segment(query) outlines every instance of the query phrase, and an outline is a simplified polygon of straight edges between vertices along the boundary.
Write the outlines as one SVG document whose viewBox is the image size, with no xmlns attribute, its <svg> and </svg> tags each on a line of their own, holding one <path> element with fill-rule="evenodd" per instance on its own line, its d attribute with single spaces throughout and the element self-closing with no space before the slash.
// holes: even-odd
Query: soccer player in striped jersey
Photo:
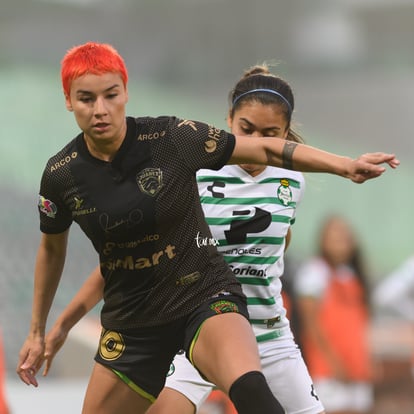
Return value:
<svg viewBox="0 0 414 414">
<path fill-rule="evenodd" d="M 199 243 L 215 243 L 241 284 L 247 300 L 250 319 L 258 344 L 263 371 L 272 391 L 287 413 L 322 413 L 324 409 L 314 387 L 289 325 L 281 293 L 284 267 L 284 254 L 291 236 L 291 227 L 296 218 L 296 209 L 303 196 L 305 183 L 302 173 L 281 168 L 251 164 L 227 165 L 218 171 L 200 170 L 197 175 L 200 198 L 205 216 L 214 240 L 199 239 Z M 292 127 L 292 114 L 294 106 L 293 93 L 288 83 L 270 72 L 266 65 L 250 68 L 239 81 L 231 92 L 230 99 L 231 104 L 227 121 L 232 133 L 239 135 L 248 135 L 253 139 L 264 136 L 281 137 L 294 142 L 304 142 Z M 149 414 L 165 414 L 169 413 L 194 414 L 213 388 L 213 384 L 205 382 L 182 354 L 176 356 L 164 389 L 156 403 L 149 409 Z"/>
</svg>

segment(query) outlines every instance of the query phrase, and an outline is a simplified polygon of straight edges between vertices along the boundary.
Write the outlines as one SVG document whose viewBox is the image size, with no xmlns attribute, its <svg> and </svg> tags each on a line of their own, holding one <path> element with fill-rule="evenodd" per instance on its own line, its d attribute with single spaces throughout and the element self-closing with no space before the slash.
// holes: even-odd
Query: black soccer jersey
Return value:
<svg viewBox="0 0 414 414">
<path fill-rule="evenodd" d="M 223 290 L 242 295 L 240 286 L 216 248 L 201 208 L 195 177 L 196 171 L 201 168 L 219 169 L 228 161 L 234 147 L 234 136 L 206 124 L 169 117 L 149 118 L 127 118 L 127 136 L 112 162 L 106 162 L 95 158 L 88 152 L 82 133 L 48 161 L 42 179 L 39 200 L 41 231 L 45 233 L 59 233 L 65 231 L 73 221 L 77 222 L 92 242 L 99 255 L 102 274 L 105 280 L 104 301 L 101 317 L 103 326 L 108 329 L 125 329 L 163 324 L 187 314 L 213 294 Z"/>
</svg>

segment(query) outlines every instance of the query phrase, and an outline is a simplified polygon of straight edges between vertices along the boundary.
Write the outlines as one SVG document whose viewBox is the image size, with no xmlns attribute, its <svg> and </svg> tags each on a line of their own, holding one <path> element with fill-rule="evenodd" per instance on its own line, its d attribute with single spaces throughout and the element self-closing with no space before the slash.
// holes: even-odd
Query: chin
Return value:
<svg viewBox="0 0 414 414">
<path fill-rule="evenodd" d="M 266 167 L 250 164 L 241 164 L 240 166 L 243 170 L 252 175 L 256 175 L 262 172 L 265 168 Z"/>
</svg>

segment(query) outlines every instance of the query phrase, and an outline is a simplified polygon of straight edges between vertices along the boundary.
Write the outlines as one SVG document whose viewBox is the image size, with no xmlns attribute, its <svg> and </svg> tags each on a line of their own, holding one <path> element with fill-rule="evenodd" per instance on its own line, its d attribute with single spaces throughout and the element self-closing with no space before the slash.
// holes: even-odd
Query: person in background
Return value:
<svg viewBox="0 0 414 414">
<path fill-rule="evenodd" d="M 83 406 L 82 414 L 136 414 L 145 412 L 161 392 L 174 355 L 183 348 L 187 357 L 200 372 L 229 396 L 240 414 L 276 414 L 285 411 L 272 393 L 262 371 L 256 341 L 248 319 L 247 301 L 240 284 L 215 245 L 197 241 L 212 238 L 203 214 L 197 190 L 196 172 L 202 168 L 219 169 L 226 164 L 262 164 L 294 170 L 334 173 L 360 183 L 385 173 L 384 162 L 394 169 L 399 163 L 394 154 L 372 153 L 353 159 L 326 152 L 313 147 L 276 137 L 251 138 L 226 132 L 206 123 L 169 116 L 136 118 L 126 116 L 128 74 L 123 59 L 111 45 L 90 42 L 71 48 L 63 58 L 61 74 L 67 109 L 73 112 L 81 132 L 60 151 L 49 159 L 41 181 L 39 208 L 42 234 L 36 259 L 32 316 L 29 333 L 20 351 L 16 371 L 25 384 L 38 386 L 36 375 L 45 360 L 45 331 L 48 317 L 64 266 L 70 226 L 76 221 L 91 241 L 99 257 L 100 267 L 96 273 L 103 286 L 104 305 L 101 311 L 102 332 Z"/>
<path fill-rule="evenodd" d="M 333 215 L 326 218 L 322 224 L 317 244 L 319 249 L 314 256 L 300 266 L 296 274 L 294 283 L 301 329 L 301 344 L 305 359 L 319 396 L 324 403 L 326 412 L 330 414 L 368 414 L 373 406 L 373 388 L 372 381 L 373 369 L 368 338 L 370 311 L 369 286 L 360 247 L 356 235 L 346 219 L 338 215 Z"/>
<path fill-rule="evenodd" d="M 372 295 L 372 299 L 373 305 L 392 314 L 394 316 L 406 321 L 411 322 L 414 330 L 414 254 L 409 257 L 397 268 L 387 276 L 380 281 L 375 288 Z M 411 371 L 414 379 L 414 351 L 413 349 Z"/>
</svg>

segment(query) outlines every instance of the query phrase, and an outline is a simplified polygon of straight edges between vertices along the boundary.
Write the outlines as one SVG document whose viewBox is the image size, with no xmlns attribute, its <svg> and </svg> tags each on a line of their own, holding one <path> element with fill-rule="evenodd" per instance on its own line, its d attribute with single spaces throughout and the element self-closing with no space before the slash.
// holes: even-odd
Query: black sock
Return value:
<svg viewBox="0 0 414 414">
<path fill-rule="evenodd" d="M 267 382 L 263 374 L 258 371 L 251 371 L 238 378 L 232 385 L 229 392 L 229 396 L 236 408 L 239 414 L 284 414 L 285 411 L 271 391 Z"/>
</svg>

